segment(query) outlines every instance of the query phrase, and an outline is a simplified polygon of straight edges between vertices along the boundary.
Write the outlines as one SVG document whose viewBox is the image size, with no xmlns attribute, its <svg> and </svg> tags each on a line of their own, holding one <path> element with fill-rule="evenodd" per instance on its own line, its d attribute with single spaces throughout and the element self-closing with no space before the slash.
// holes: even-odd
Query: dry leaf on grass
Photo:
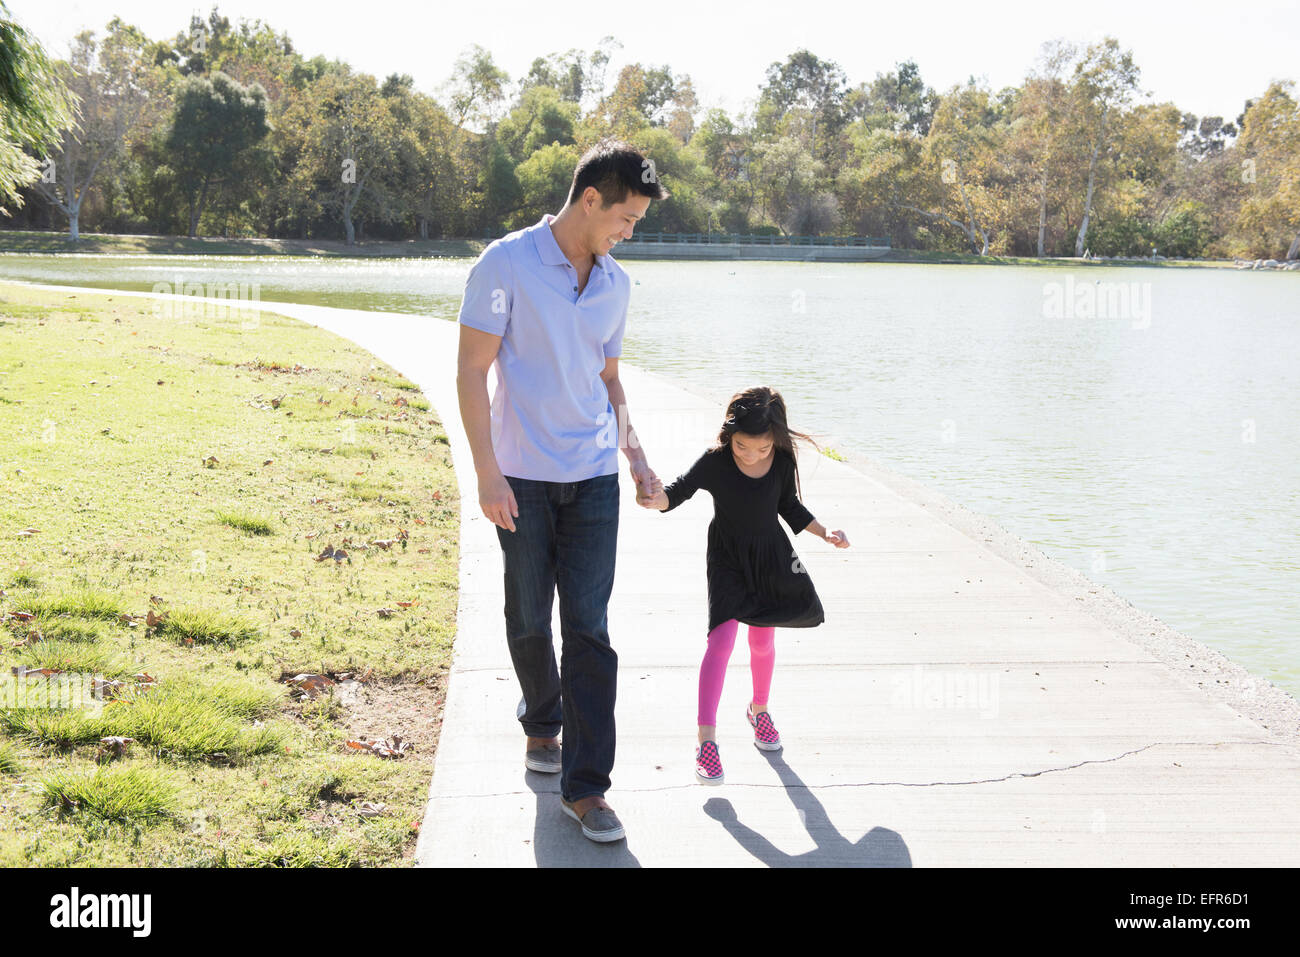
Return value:
<svg viewBox="0 0 1300 957">
<path fill-rule="evenodd" d="M 62 669 L 55 669 L 46 667 L 42 668 L 30 669 L 25 665 L 11 666 L 11 671 L 15 676 L 20 678 L 49 676 L 63 673 Z"/>
<path fill-rule="evenodd" d="M 334 680 L 324 674 L 302 673 L 288 680 L 287 684 L 304 692 L 304 697 L 317 697 L 336 684 Z"/>
<path fill-rule="evenodd" d="M 334 549 L 332 545 L 327 544 L 324 550 L 314 559 L 318 562 L 332 558 L 337 562 L 341 562 L 348 559 L 347 552 L 342 549 Z"/>
<path fill-rule="evenodd" d="M 132 738 L 121 736 L 108 736 L 100 739 L 100 757 L 122 757 L 129 745 L 136 740 Z"/>
<path fill-rule="evenodd" d="M 399 735 L 393 735 L 390 740 L 384 741 L 367 742 L 363 740 L 357 741 L 350 740 L 345 743 L 347 747 L 372 753 L 379 757 L 393 759 L 404 758 L 410 747 L 409 742 L 404 742 Z"/>
</svg>

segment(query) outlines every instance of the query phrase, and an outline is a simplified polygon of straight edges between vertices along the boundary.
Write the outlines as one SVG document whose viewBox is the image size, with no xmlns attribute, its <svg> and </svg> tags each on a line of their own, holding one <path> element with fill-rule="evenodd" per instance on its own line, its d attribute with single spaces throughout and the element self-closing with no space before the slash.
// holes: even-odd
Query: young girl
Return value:
<svg viewBox="0 0 1300 957">
<path fill-rule="evenodd" d="M 792 436 L 814 443 L 810 436 L 788 429 L 784 400 L 776 391 L 759 385 L 733 396 L 715 444 L 666 489 L 656 479 L 642 504 L 662 512 L 671 510 L 703 487 L 712 494 L 715 514 L 708 528 L 707 571 L 709 613 L 707 644 L 699 676 L 696 778 L 703 784 L 721 784 L 724 778 L 715 738 L 716 715 L 726 669 L 740 622 L 747 624 L 754 699 L 746 710 L 757 748 L 779 751 L 781 744 L 767 707 L 774 662 L 774 628 L 814 627 L 824 622 L 823 608 L 810 578 L 777 520 L 780 515 L 796 535 L 805 528 L 838 548 L 850 545 L 842 530 L 828 532 L 799 500 L 798 472 Z"/>
</svg>

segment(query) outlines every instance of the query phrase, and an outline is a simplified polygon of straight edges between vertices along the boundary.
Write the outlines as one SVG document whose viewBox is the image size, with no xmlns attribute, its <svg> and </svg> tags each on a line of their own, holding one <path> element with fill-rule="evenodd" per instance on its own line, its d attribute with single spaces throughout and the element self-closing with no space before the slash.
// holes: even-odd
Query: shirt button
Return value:
<svg viewBox="0 0 1300 957">
<path fill-rule="evenodd" d="M 575 285 L 573 288 L 574 291 L 578 291 L 578 286 Z"/>
</svg>

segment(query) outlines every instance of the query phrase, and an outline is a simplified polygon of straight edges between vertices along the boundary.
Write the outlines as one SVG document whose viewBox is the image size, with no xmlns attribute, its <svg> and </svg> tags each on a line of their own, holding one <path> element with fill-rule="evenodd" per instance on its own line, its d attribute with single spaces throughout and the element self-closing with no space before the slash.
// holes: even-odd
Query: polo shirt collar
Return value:
<svg viewBox="0 0 1300 957">
<path fill-rule="evenodd" d="M 534 228 L 534 239 L 541 261 L 548 265 L 562 265 L 569 264 L 569 260 L 558 245 L 550 225 L 555 218 L 554 214 L 546 213 Z M 595 266 L 603 270 L 607 270 L 606 255 L 595 255 Z"/>
</svg>

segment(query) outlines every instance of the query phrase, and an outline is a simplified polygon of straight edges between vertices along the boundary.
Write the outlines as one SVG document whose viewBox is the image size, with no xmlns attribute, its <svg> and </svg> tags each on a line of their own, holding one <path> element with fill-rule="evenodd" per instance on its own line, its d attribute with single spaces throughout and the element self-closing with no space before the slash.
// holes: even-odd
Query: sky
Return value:
<svg viewBox="0 0 1300 957">
<path fill-rule="evenodd" d="M 924 81 L 940 92 L 975 75 L 995 90 L 1020 83 L 1034 65 L 1044 41 L 1059 37 L 1084 44 L 1113 34 L 1141 68 L 1141 86 L 1155 102 L 1173 101 L 1183 112 L 1234 119 L 1276 79 L 1300 80 L 1300 0 L 1263 0 L 1234 4 L 1193 0 L 1179 3 L 1101 0 L 1065 5 L 1048 0 L 989 2 L 824 0 L 814 3 L 698 0 L 687 4 L 571 4 L 572 14 L 561 5 L 509 0 L 446 3 L 339 0 L 222 0 L 217 7 L 231 21 L 259 19 L 288 35 L 300 53 L 341 59 L 377 77 L 406 72 L 425 93 L 438 94 L 458 56 L 476 42 L 489 50 L 513 81 L 526 73 L 534 57 L 576 48 L 590 52 L 608 34 L 619 41 L 608 71 L 611 84 L 621 66 L 636 61 L 690 75 L 702 108 L 721 107 L 733 116 L 752 105 L 768 66 L 804 46 L 822 59 L 838 62 L 853 86 L 912 58 Z M 191 11 L 206 16 L 213 3 L 188 6 L 176 0 L 6 0 L 13 16 L 36 35 L 56 57 L 66 55 L 70 39 L 82 29 L 101 30 L 115 14 L 159 40 L 187 29 Z"/>
</svg>

